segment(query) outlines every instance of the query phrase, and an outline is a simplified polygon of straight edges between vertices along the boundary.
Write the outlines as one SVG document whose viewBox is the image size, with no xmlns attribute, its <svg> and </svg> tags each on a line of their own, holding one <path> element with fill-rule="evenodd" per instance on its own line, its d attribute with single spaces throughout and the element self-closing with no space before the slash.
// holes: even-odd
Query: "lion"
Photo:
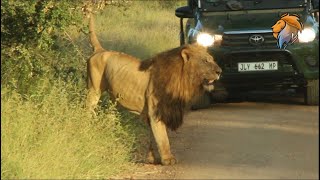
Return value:
<svg viewBox="0 0 320 180">
<path fill-rule="evenodd" d="M 161 165 L 172 165 L 177 162 L 171 151 L 167 132 L 167 128 L 175 130 L 181 126 L 183 122 L 183 114 L 194 97 L 199 96 L 206 91 L 210 91 L 214 89 L 214 81 L 218 80 L 222 70 L 216 63 L 211 55 L 207 53 L 207 49 L 197 44 L 187 45 L 175 48 L 159 54 L 147 60 L 142 61 L 132 56 L 119 52 L 105 50 L 100 44 L 94 31 L 93 18 L 91 14 L 89 25 L 89 33 L 90 41 L 94 51 L 87 63 L 87 70 L 88 76 L 87 85 L 88 91 L 86 104 L 90 111 L 94 111 L 102 92 L 108 91 L 112 98 L 117 100 L 119 105 L 123 107 L 129 111 L 140 115 L 142 119 L 146 121 L 153 135 L 151 141 L 155 140 L 161 160 Z M 150 142 L 147 158 L 150 164 L 155 162 L 154 153 Z"/>
</svg>

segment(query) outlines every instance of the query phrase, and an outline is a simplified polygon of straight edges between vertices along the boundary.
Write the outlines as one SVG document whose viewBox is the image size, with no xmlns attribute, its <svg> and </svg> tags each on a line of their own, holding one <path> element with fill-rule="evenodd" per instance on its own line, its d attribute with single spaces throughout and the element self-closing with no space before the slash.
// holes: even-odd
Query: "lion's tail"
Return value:
<svg viewBox="0 0 320 180">
<path fill-rule="evenodd" d="M 92 12 L 90 15 L 89 22 L 89 35 L 91 44 L 93 47 L 94 52 L 96 52 L 100 50 L 103 50 L 103 48 L 100 43 L 98 39 L 94 30 L 94 20 Z"/>
</svg>

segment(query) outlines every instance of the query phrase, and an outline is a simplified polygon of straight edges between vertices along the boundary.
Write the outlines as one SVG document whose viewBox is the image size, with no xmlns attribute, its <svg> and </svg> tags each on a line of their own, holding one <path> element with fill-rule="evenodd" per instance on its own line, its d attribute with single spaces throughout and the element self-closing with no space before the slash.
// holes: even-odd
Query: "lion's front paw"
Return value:
<svg viewBox="0 0 320 180">
<path fill-rule="evenodd" d="M 173 165 L 177 163 L 177 161 L 173 155 L 172 157 L 165 159 L 161 159 L 162 166 L 163 165 Z"/>
</svg>

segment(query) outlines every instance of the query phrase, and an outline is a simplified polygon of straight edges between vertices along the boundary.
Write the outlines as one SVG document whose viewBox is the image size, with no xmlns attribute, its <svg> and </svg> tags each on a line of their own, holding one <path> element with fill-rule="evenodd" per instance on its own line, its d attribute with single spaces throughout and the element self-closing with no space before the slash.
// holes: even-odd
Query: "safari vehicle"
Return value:
<svg viewBox="0 0 320 180">
<path fill-rule="evenodd" d="M 297 92 L 304 92 L 305 103 L 309 105 L 314 105 L 318 104 L 319 92 L 319 28 L 318 24 L 319 0 L 205 0 L 188 0 L 188 6 L 176 8 L 175 15 L 180 18 L 180 44 L 197 42 L 208 46 L 208 50 L 214 57 L 216 61 L 222 69 L 222 75 L 214 91 L 210 94 L 211 98 L 216 96 L 224 99 L 229 96 L 241 92 L 265 90 L 284 90 L 293 89 Z M 280 49 L 277 45 L 277 40 L 273 35 L 272 27 L 280 18 L 285 13 L 298 15 L 303 25 L 303 29 L 295 43 L 289 45 L 284 49 Z M 183 19 L 187 18 L 185 29 Z"/>
</svg>

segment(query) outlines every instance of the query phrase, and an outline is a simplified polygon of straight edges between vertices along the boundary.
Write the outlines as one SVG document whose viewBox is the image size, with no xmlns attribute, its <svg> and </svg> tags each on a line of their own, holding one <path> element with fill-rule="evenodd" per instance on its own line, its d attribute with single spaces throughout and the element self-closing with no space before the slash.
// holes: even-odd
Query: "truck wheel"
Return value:
<svg viewBox="0 0 320 180">
<path fill-rule="evenodd" d="M 229 96 L 227 91 L 225 90 L 222 90 L 218 91 L 214 91 L 210 93 L 212 103 L 222 103 L 227 101 L 228 97 Z"/>
<path fill-rule="evenodd" d="M 315 79 L 317 80 L 309 80 L 307 81 L 307 85 L 305 89 L 304 100 L 305 100 L 305 104 L 308 105 L 318 105 L 319 103 L 319 79 Z"/>
<path fill-rule="evenodd" d="M 191 109 L 194 110 L 203 109 L 208 108 L 211 104 L 210 96 L 209 93 L 206 92 L 205 94 L 200 97 L 192 104 Z"/>
</svg>

